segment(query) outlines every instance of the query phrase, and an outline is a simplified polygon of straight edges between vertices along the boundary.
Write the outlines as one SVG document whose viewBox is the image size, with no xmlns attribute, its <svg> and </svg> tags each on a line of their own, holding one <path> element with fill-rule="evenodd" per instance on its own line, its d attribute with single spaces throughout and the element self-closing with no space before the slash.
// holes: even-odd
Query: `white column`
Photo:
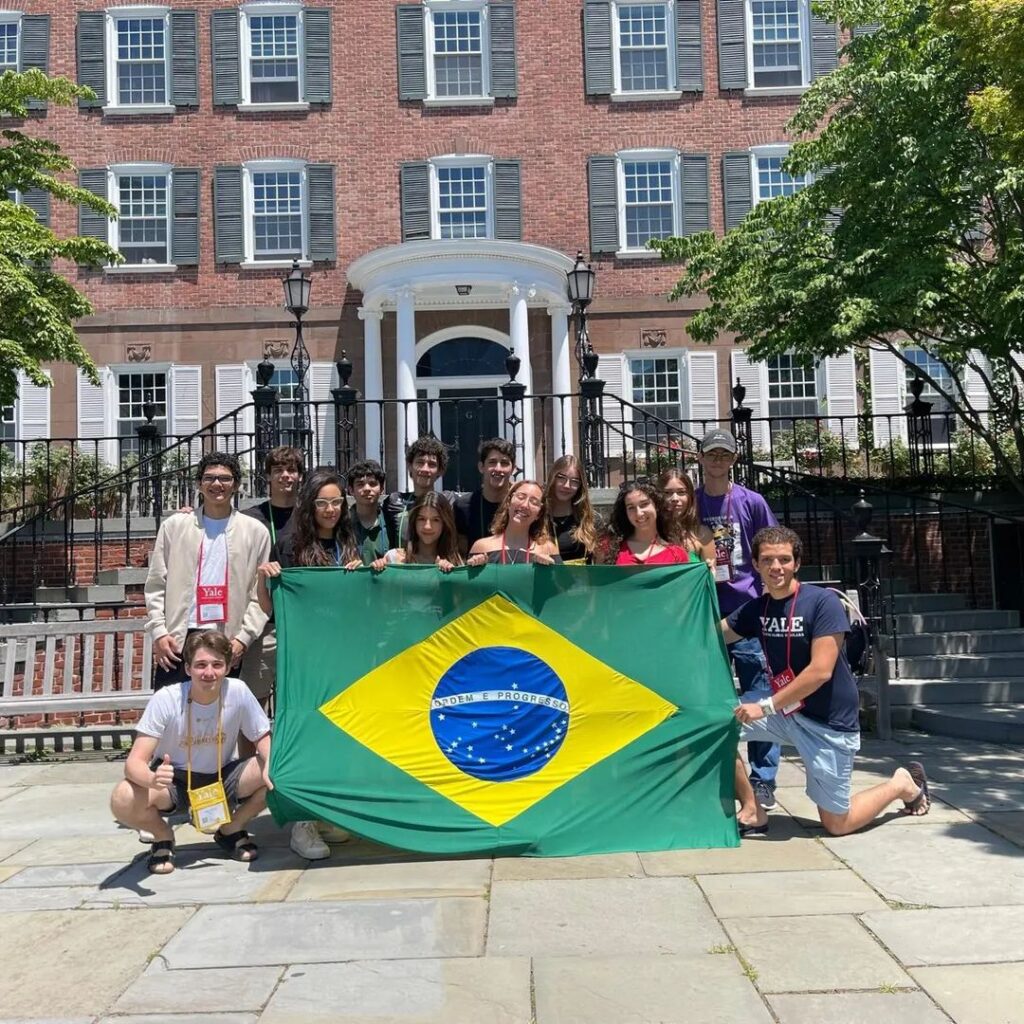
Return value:
<svg viewBox="0 0 1024 1024">
<path fill-rule="evenodd" d="M 509 291 L 510 315 L 510 325 L 509 332 L 511 346 L 521 361 L 521 368 L 517 379 L 526 386 L 526 398 L 524 402 L 522 432 L 524 456 L 522 468 L 525 478 L 532 479 L 535 473 L 535 449 L 532 396 L 534 392 L 528 328 L 528 290 L 514 281 Z"/>
<path fill-rule="evenodd" d="M 357 314 L 364 324 L 364 366 L 363 385 L 365 427 L 364 434 L 364 452 L 367 459 L 381 460 L 383 456 L 382 447 L 382 425 L 383 373 L 381 335 L 382 310 L 360 306 Z"/>
<path fill-rule="evenodd" d="M 411 287 L 402 287 L 396 293 L 397 326 L 396 365 L 396 397 L 399 401 L 396 410 L 395 466 L 399 490 L 408 489 L 409 485 L 406 463 L 406 449 L 417 437 L 419 433 L 415 375 L 416 362 L 415 293 Z"/>
<path fill-rule="evenodd" d="M 572 393 L 571 355 L 568 318 L 572 308 L 568 305 L 549 306 L 547 311 L 551 319 L 552 391 L 555 396 L 567 396 Z M 552 455 L 553 459 L 565 454 L 574 454 L 574 428 L 571 399 L 567 398 L 560 401 L 556 398 L 552 406 L 552 420 L 553 438 Z"/>
</svg>

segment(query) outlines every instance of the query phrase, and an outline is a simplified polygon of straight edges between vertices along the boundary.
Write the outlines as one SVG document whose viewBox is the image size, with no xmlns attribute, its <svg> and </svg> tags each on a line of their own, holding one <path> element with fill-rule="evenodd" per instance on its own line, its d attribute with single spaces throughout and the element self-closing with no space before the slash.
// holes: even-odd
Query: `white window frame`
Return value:
<svg viewBox="0 0 1024 1024">
<path fill-rule="evenodd" d="M 771 144 L 750 148 L 752 205 L 756 205 L 760 202 L 768 201 L 760 196 L 759 170 L 758 163 L 759 159 L 779 157 L 784 158 L 789 154 L 791 147 L 787 144 Z M 804 176 L 804 188 L 811 184 L 814 176 L 807 172 Z"/>
<path fill-rule="evenodd" d="M 791 417 L 787 414 L 775 414 L 771 411 L 773 402 L 814 401 L 816 406 L 814 412 L 801 414 L 797 418 L 804 416 L 816 416 L 820 415 L 824 396 L 821 393 L 821 381 L 816 368 L 807 369 L 803 367 L 799 367 L 802 372 L 809 373 L 814 387 L 814 393 L 813 398 L 804 397 L 798 398 L 791 397 L 783 398 L 772 394 L 771 368 L 769 365 L 770 359 L 765 359 L 765 366 L 766 374 L 765 379 L 766 385 L 765 400 L 769 416 L 773 418 L 787 419 Z M 773 358 L 780 358 L 782 354 L 793 360 L 794 353 L 786 352 Z"/>
<path fill-rule="evenodd" d="M 633 397 L 633 374 L 632 361 L 642 359 L 658 360 L 675 359 L 677 364 L 679 400 L 679 422 L 686 423 L 690 418 L 688 377 L 689 369 L 687 349 L 679 347 L 659 349 L 630 349 L 622 352 L 625 359 L 624 380 L 624 389 L 627 393 L 627 401 L 642 411 L 647 403 L 637 403 Z"/>
<path fill-rule="evenodd" d="M 172 88 L 170 11 L 168 7 L 160 5 L 133 5 L 106 8 L 105 28 L 107 102 L 102 109 L 104 114 L 120 115 L 174 113 L 176 109 L 170 99 Z M 118 47 L 117 20 L 132 17 L 156 20 L 162 18 L 164 23 L 164 51 L 165 103 L 123 104 L 119 102 L 118 79 Z"/>
<path fill-rule="evenodd" d="M 134 264 L 124 263 L 105 267 L 106 273 L 172 273 L 178 269 L 173 262 L 171 254 L 173 250 L 173 165 L 164 163 L 126 163 L 113 165 L 107 167 L 107 199 L 117 209 L 120 205 L 120 193 L 119 182 L 121 177 L 136 175 L 167 176 L 167 262 L 162 264 Z M 120 252 L 119 221 L 112 219 L 108 223 L 108 244 L 114 249 Z"/>
<path fill-rule="evenodd" d="M 305 160 L 287 159 L 267 159 L 248 162 L 242 165 L 243 203 L 244 216 L 243 221 L 244 251 L 245 257 L 241 266 L 248 269 L 263 268 L 290 268 L 293 261 L 291 257 L 271 260 L 259 260 L 255 259 L 254 198 L 252 175 L 256 173 L 290 172 L 299 171 L 301 176 L 301 200 L 302 212 L 301 221 L 302 241 L 301 254 L 298 261 L 301 267 L 312 267 L 312 261 L 309 256 L 309 205 L 307 164 Z"/>
<path fill-rule="evenodd" d="M 801 84 L 788 86 L 754 86 L 754 48 L 752 4 L 751 0 L 744 1 L 746 63 L 748 72 L 748 84 L 745 93 L 760 96 L 783 95 L 799 95 L 806 91 L 811 81 L 811 57 L 810 34 L 811 15 L 809 0 L 799 0 L 801 66 L 802 78 Z"/>
<path fill-rule="evenodd" d="M 660 6 L 665 9 L 667 36 L 667 60 L 668 84 L 666 89 L 641 91 L 637 90 L 627 91 L 622 89 L 621 56 L 621 38 L 619 14 L 619 7 L 642 6 L 641 0 L 612 0 L 612 13 L 613 89 L 611 96 L 612 102 L 641 102 L 655 100 L 670 100 L 682 98 L 682 92 L 678 87 L 678 82 L 675 9 L 675 0 L 650 0 L 650 5 Z"/>
<path fill-rule="evenodd" d="M 304 52 L 304 6 L 299 0 L 249 0 L 239 8 L 240 31 L 241 85 L 241 100 L 238 105 L 238 109 L 254 111 L 301 111 L 309 109 L 309 104 L 305 99 L 303 90 L 305 57 Z M 297 21 L 298 99 L 294 101 L 270 102 L 253 102 L 251 98 L 252 88 L 251 72 L 252 48 L 250 18 L 275 15 L 295 16 Z"/>
<path fill-rule="evenodd" d="M 626 245 L 626 195 L 625 164 L 646 161 L 670 161 L 672 165 L 672 192 L 673 220 L 672 235 L 679 236 L 682 231 L 681 152 L 674 149 L 635 149 L 619 151 L 616 155 L 617 204 L 619 249 L 616 254 L 618 257 L 660 259 L 660 252 L 643 247 L 631 248 Z"/>
<path fill-rule="evenodd" d="M 19 11 L 0 11 L 0 24 L 10 24 L 12 23 L 16 25 L 15 43 L 15 62 L 13 68 L 16 72 L 20 68 L 22 55 L 21 51 L 22 41 L 21 35 L 22 31 L 22 21 L 23 13 Z M 7 66 L 7 70 L 12 70 L 11 66 Z"/>
<path fill-rule="evenodd" d="M 491 92 L 490 69 L 490 40 L 489 7 L 487 0 L 424 0 L 424 25 L 426 84 L 427 97 L 422 102 L 427 106 L 493 106 L 494 98 Z M 481 21 L 481 94 L 474 96 L 438 96 L 434 58 L 435 52 L 434 12 L 472 11 L 479 12 Z"/>
<path fill-rule="evenodd" d="M 494 239 L 494 172 L 493 157 L 477 154 L 476 155 L 444 156 L 432 158 L 429 162 L 430 205 L 431 209 L 431 238 L 442 239 L 440 220 L 441 213 L 440 202 L 440 188 L 438 172 L 439 168 L 468 167 L 483 167 L 485 183 L 486 221 L 485 238 Z"/>
<path fill-rule="evenodd" d="M 122 421 L 120 414 L 120 374 L 163 374 L 165 378 L 165 413 L 162 419 L 162 437 L 172 432 L 173 418 L 173 382 L 170 362 L 158 362 L 156 363 L 143 363 L 113 364 L 108 367 L 111 382 L 109 396 L 113 404 L 112 427 L 112 436 L 125 439 L 131 435 L 121 435 L 120 428 Z M 154 423 L 158 422 L 158 418 L 154 416 Z M 120 446 L 120 450 L 125 451 L 124 446 Z"/>
</svg>

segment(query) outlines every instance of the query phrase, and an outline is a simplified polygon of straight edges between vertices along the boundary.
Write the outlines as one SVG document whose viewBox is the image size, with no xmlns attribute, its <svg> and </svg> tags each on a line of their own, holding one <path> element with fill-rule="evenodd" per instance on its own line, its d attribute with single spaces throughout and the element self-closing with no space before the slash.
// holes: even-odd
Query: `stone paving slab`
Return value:
<svg viewBox="0 0 1024 1024">
<path fill-rule="evenodd" d="M 109 807 L 111 786 L 105 784 L 22 786 L 13 796 L 1 802 L 4 839 L 10 840 L 110 834 L 115 827 Z"/>
<path fill-rule="evenodd" d="M 761 992 L 768 993 L 853 989 L 877 989 L 884 985 L 913 987 L 913 981 L 905 972 L 851 916 L 803 916 L 799 917 L 738 918 L 725 921 L 724 925 L 740 953 L 757 973 L 756 983 Z"/>
<path fill-rule="evenodd" d="M 697 875 L 697 881 L 707 897 L 713 911 L 719 918 L 748 917 L 755 914 L 759 917 L 831 914 L 857 914 L 886 908 L 885 902 L 851 871 L 825 871 L 753 872 L 742 874 Z"/>
<path fill-rule="evenodd" d="M 928 815 L 912 816 L 899 813 L 900 803 L 896 802 L 875 819 L 877 826 L 892 827 L 915 827 L 920 825 L 940 823 L 969 823 L 972 819 L 962 811 L 938 800 L 933 792 L 934 801 Z M 776 793 L 779 805 L 818 835 L 823 832 L 816 806 L 803 790 L 789 789 L 779 789 Z"/>
<path fill-rule="evenodd" d="M 450 896 L 485 897 L 490 884 L 491 861 L 481 859 L 452 861 L 445 860 L 371 864 L 339 865 L 326 861 L 316 862 L 304 871 L 287 896 L 288 901 L 363 899 L 403 899 Z"/>
<path fill-rule="evenodd" d="M 260 1024 L 478 1024 L 532 1024 L 530 963 L 528 959 L 491 957 L 441 960 L 433 959 L 302 965 L 291 966 L 260 1019 Z"/>
<path fill-rule="evenodd" d="M 20 773 L 18 785 L 27 786 L 44 785 L 88 784 L 103 783 L 111 788 L 124 777 L 125 759 L 112 761 L 100 760 L 81 760 L 18 766 L 25 770 Z M 2 772 L 0 774 L 0 784 L 4 784 Z"/>
<path fill-rule="evenodd" d="M 4 866 L 0 865 L 0 885 L 22 870 L 21 866 Z"/>
<path fill-rule="evenodd" d="M 0 802 L 20 792 L 20 789 L 16 787 L 11 787 L 7 788 L 0 788 Z"/>
<path fill-rule="evenodd" d="M 493 882 L 487 942 L 487 955 L 585 956 L 683 953 L 700 953 L 725 939 L 722 930 L 693 881 L 682 878 L 598 879 Z"/>
<path fill-rule="evenodd" d="M 771 1024 L 771 1017 L 751 982 L 745 977 L 735 955 L 695 954 L 684 956 L 602 957 L 538 959 L 534 961 L 534 985 L 538 1024 L 690 1024 L 695 1021 L 701 1024 Z"/>
<path fill-rule="evenodd" d="M 162 957 L 158 956 L 115 1002 L 109 1012 L 119 1014 L 178 1013 L 185 1009 L 202 1014 L 221 1013 L 259 1012 L 269 999 L 283 972 L 281 967 L 247 967 L 231 969 L 193 970 L 185 974 L 168 970 Z"/>
<path fill-rule="evenodd" d="M 165 1013 L 103 1017 L 97 1024 L 257 1024 L 258 1016 L 254 1014 L 238 1013 L 212 1014 L 200 1013 Z"/>
<path fill-rule="evenodd" d="M 12 858 L 21 850 L 30 845 L 30 840 L 26 839 L 18 840 L 6 840 L 0 840 L 0 863 L 8 861 Z"/>
<path fill-rule="evenodd" d="M 27 840 L 3 862 L 3 866 L 14 864 L 37 866 L 120 862 L 125 867 L 138 856 L 148 852 L 148 846 L 139 842 L 138 833 L 133 830 L 117 829 L 108 835 L 78 836 L 45 839 Z"/>
<path fill-rule="evenodd" d="M 16 888 L 6 889 L 0 886 L 0 914 L 15 913 L 34 911 L 70 910 L 83 906 L 86 899 L 97 892 L 96 887 L 74 887 L 27 889 Z"/>
<path fill-rule="evenodd" d="M 1024 965 L 1018 963 L 917 968 L 910 972 L 916 981 L 958 1024 L 1024 1024 Z"/>
<path fill-rule="evenodd" d="M 67 1017 L 55 1018 L 51 1017 L 43 1018 L 36 1017 L 28 1018 L 24 1017 L 16 1018 L 0 1018 L 0 1024 L 93 1024 L 95 1018 L 91 1015 L 86 1017 Z"/>
<path fill-rule="evenodd" d="M 976 820 L 985 827 L 995 832 L 1019 846 L 1024 846 L 1024 811 L 976 814 Z"/>
<path fill-rule="evenodd" d="M 949 1018 L 924 994 L 918 991 L 881 992 L 863 992 L 771 995 L 767 999 L 780 1024 L 859 1024 L 949 1024 Z"/>
<path fill-rule="evenodd" d="M 129 865 L 122 861 L 110 863 L 48 865 L 23 867 L 19 869 L 17 875 L 0 885 L 0 893 L 15 888 L 59 888 L 89 886 L 100 886 L 106 883 L 113 883 L 117 876 L 128 870 Z"/>
<path fill-rule="evenodd" d="M 641 858 L 635 853 L 618 853 L 612 854 L 556 858 L 535 857 L 511 858 L 496 858 L 493 863 L 493 879 L 503 881 L 516 880 L 601 878 L 620 877 L 643 877 L 645 872 L 641 864 Z"/>
<path fill-rule="evenodd" d="M 65 911 L 41 914 L 4 914 L 0 937 L 0 1005 L 9 1016 L 31 1016 L 41 1011 L 55 1017 L 102 1013 L 146 965 L 147 960 L 185 923 L 191 911 L 167 908 L 142 912 L 107 910 L 91 912 Z"/>
<path fill-rule="evenodd" d="M 40 768 L 39 764 L 28 764 L 14 765 L 7 763 L 0 765 L 0 787 L 12 787 L 24 785 L 24 780 L 29 777 Z"/>
<path fill-rule="evenodd" d="M 1024 904 L 1024 859 L 1019 848 L 976 823 L 922 825 L 912 829 L 890 829 L 886 826 L 849 836 L 824 838 L 823 842 L 886 898 L 904 903 L 946 907 L 984 905 Z"/>
<path fill-rule="evenodd" d="M 479 956 L 483 953 L 487 908 L 484 899 L 449 898 L 441 900 L 412 900 L 325 902 L 203 907 L 162 951 L 170 969 L 229 967 L 318 963 L 364 959 L 402 959 Z"/>
<path fill-rule="evenodd" d="M 274 848 L 262 850 L 258 859 L 252 862 L 237 862 L 218 849 L 205 845 L 178 851 L 175 871 L 165 875 L 150 874 L 144 860 L 140 859 L 129 866 L 119 865 L 119 871 L 88 899 L 89 905 L 150 906 L 192 905 L 282 901 L 299 878 L 305 862 L 286 849 Z"/>
<path fill-rule="evenodd" d="M 862 921 L 907 967 L 958 964 L 976 964 L 1024 961 L 1024 906 L 914 910 L 893 910 L 883 913 L 864 915 Z"/>
<path fill-rule="evenodd" d="M 247 825 L 247 829 L 261 850 L 266 847 L 288 847 L 290 836 L 290 825 L 279 827 L 268 812 L 264 811 Z M 189 823 L 182 823 L 175 826 L 175 840 L 178 846 L 187 848 L 196 847 L 214 848 L 211 836 L 199 832 Z M 304 860 L 297 859 L 303 864 L 308 863 Z"/>
<path fill-rule="evenodd" d="M 962 810 L 970 812 L 981 812 L 992 811 L 999 812 L 1024 810 L 1024 784 L 1018 781 L 995 784 L 989 782 L 981 783 L 951 784 L 937 783 L 930 787 L 937 797 Z"/>
</svg>

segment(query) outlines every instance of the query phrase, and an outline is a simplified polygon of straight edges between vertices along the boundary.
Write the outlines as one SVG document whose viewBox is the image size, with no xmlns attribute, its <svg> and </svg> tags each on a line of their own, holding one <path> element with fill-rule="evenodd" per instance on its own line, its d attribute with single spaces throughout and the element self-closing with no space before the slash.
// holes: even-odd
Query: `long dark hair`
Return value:
<svg viewBox="0 0 1024 1024">
<path fill-rule="evenodd" d="M 536 486 L 541 492 L 542 506 L 535 521 L 531 524 L 528 530 L 528 536 L 531 543 L 542 543 L 550 540 L 550 532 L 548 523 L 549 515 L 549 506 L 544 487 L 536 480 L 520 480 L 510 488 L 502 503 L 495 514 L 491 527 L 491 535 L 499 536 L 505 532 L 510 520 L 510 506 L 512 497 L 518 490 L 527 485 Z"/>
<path fill-rule="evenodd" d="M 588 553 L 593 552 L 597 537 L 597 529 L 584 468 L 576 456 L 567 453 L 555 461 L 548 475 L 544 493 L 545 502 L 549 511 L 553 507 L 556 474 L 574 470 L 580 481 L 576 494 L 571 503 L 575 525 L 571 533 L 572 539 L 583 546 Z"/>
<path fill-rule="evenodd" d="M 673 542 L 692 546 L 694 550 L 700 545 L 697 539 L 701 524 L 694 486 L 688 474 L 681 468 L 671 467 L 662 471 L 656 484 L 664 502 L 664 490 L 672 480 L 678 480 L 683 486 L 688 498 L 687 508 L 677 517 L 669 519 L 669 528 L 673 536 L 665 538 Z M 669 517 L 668 509 L 665 516 Z"/>
<path fill-rule="evenodd" d="M 333 564 L 318 537 L 314 503 L 321 489 L 332 484 L 337 486 L 344 503 L 345 497 L 345 484 L 339 473 L 332 467 L 322 467 L 315 469 L 304 481 L 291 520 L 293 532 L 293 559 L 297 566 L 320 566 Z M 354 533 L 347 504 L 343 503 L 340 516 L 334 530 L 333 539 L 340 551 L 342 565 L 358 557 Z"/>
<path fill-rule="evenodd" d="M 456 565 L 461 565 L 463 561 L 459 552 L 457 533 L 451 504 L 444 495 L 431 490 L 415 500 L 408 513 L 408 535 L 406 545 L 406 558 L 410 559 L 417 555 L 420 541 L 416 526 L 419 513 L 424 509 L 433 509 L 441 518 L 442 530 L 437 542 L 437 556 Z"/>
<path fill-rule="evenodd" d="M 611 528 L 621 540 L 629 540 L 633 535 L 635 529 L 629 521 L 625 506 L 628 495 L 634 492 L 639 492 L 650 498 L 656 510 L 656 520 L 657 536 L 667 541 L 671 530 L 661 493 L 654 484 L 646 480 L 628 481 L 621 486 L 611 513 Z"/>
</svg>

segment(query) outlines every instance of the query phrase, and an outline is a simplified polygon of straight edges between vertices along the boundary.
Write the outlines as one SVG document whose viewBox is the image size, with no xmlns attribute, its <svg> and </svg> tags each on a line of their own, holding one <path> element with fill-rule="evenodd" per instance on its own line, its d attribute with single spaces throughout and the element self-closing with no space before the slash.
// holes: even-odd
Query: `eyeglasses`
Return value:
<svg viewBox="0 0 1024 1024">
<path fill-rule="evenodd" d="M 228 485 L 234 483 L 234 477 L 231 475 L 204 475 L 201 479 L 201 483 L 206 485 L 215 484 Z"/>
<path fill-rule="evenodd" d="M 572 478 L 564 474 L 558 473 L 560 474 L 555 474 L 555 481 L 563 486 L 579 487 L 582 481 L 577 478 Z"/>
<path fill-rule="evenodd" d="M 317 510 L 325 511 L 328 510 L 338 510 L 342 508 L 345 503 L 345 498 L 338 498 L 328 499 L 320 498 L 314 499 L 314 505 Z"/>
<path fill-rule="evenodd" d="M 520 494 L 516 493 L 511 499 L 513 503 L 520 504 L 525 504 L 534 509 L 539 509 L 543 508 L 543 499 Z"/>
</svg>

